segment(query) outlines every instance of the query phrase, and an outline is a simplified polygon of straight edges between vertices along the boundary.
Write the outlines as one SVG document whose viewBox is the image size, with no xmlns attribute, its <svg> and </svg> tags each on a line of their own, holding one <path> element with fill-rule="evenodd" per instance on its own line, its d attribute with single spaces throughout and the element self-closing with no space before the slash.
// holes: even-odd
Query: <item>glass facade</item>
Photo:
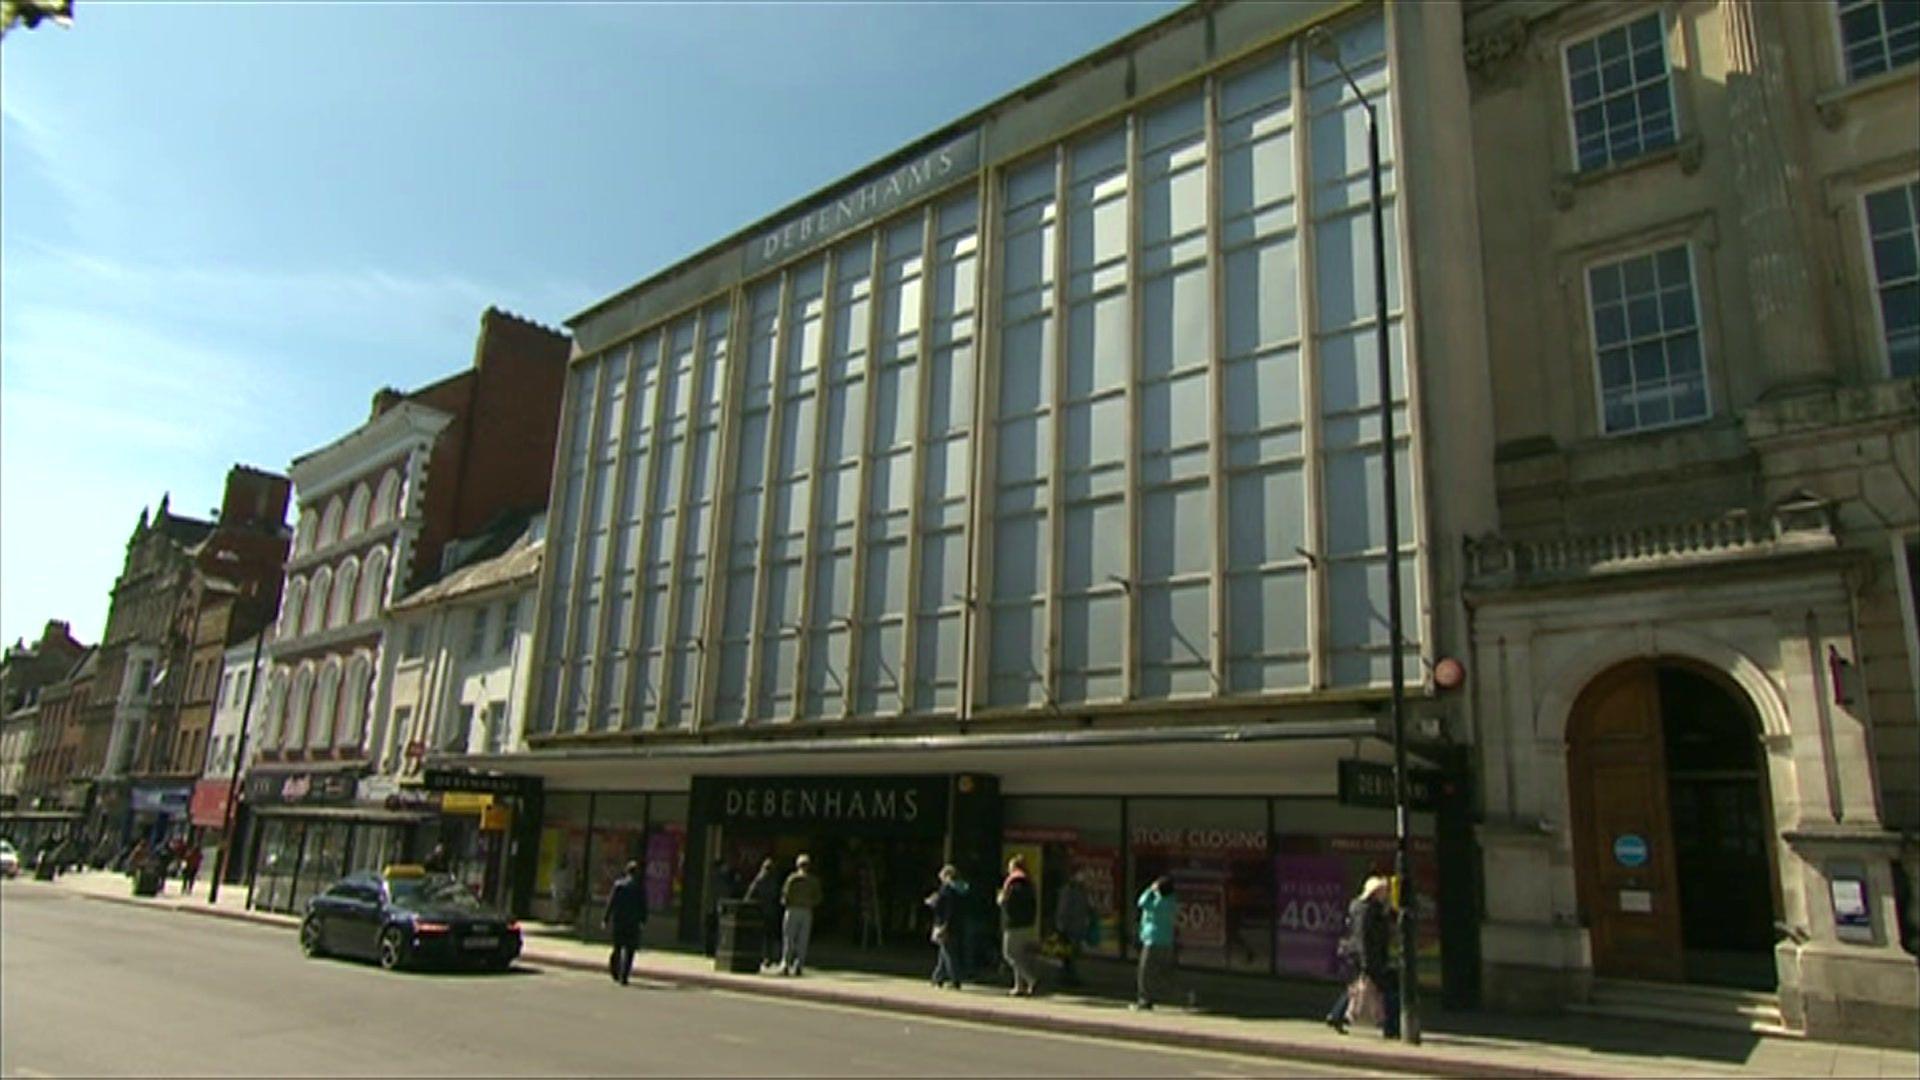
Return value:
<svg viewBox="0 0 1920 1080">
<path fill-rule="evenodd" d="M 1251 696 L 1379 686 L 1387 681 L 1386 587 L 1365 112 L 1336 69 L 1290 42 L 1049 147 L 1013 160 L 585 358 L 571 372 L 552 525 L 535 735 L 721 726 Z M 1377 11 L 1334 28 L 1349 67 L 1382 117 L 1389 295 L 1402 521 L 1419 521 L 1408 433 L 1396 162 L 1384 16 Z M 1408 678 L 1420 679 L 1422 553 L 1417 528 L 1402 529 Z"/>
<path fill-rule="evenodd" d="M 1357 808 L 1315 798 L 1014 796 L 1003 802 L 1002 860 L 1021 853 L 1042 890 L 1042 933 L 1053 931 L 1059 886 L 1069 874 L 1079 875 L 1101 924 L 1097 944 L 1085 953 L 1124 960 L 1138 956 L 1137 897 L 1156 876 L 1168 876 L 1179 902 L 1176 938 L 1177 959 L 1181 967 L 1331 980 L 1343 977 L 1334 949 L 1344 929 L 1346 908 L 1368 875 L 1391 873 L 1393 848 L 1391 811 Z M 1420 907 L 1418 930 L 1423 983 L 1439 986 L 1440 898 L 1432 814 L 1413 815 L 1412 862 Z"/>
<path fill-rule="evenodd" d="M 653 794 L 630 792 L 571 793 L 549 793 L 545 799 L 531 910 L 533 919 L 577 926 L 583 933 L 599 933 L 598 916 L 628 861 L 639 862 L 646 885 L 649 913 L 647 936 L 655 944 L 672 940 L 676 932 L 684 887 L 688 796 L 675 793 Z"/>
</svg>

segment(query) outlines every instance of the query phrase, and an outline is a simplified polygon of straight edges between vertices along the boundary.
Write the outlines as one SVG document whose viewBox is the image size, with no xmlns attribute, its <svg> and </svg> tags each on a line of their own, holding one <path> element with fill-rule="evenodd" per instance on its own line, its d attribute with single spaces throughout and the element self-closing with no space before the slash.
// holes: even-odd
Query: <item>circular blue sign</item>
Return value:
<svg viewBox="0 0 1920 1080">
<path fill-rule="evenodd" d="M 1617 862 L 1624 867 L 1635 868 L 1645 865 L 1649 856 L 1649 849 L 1646 840 L 1639 835 L 1629 833 L 1616 836 L 1613 845 L 1613 855 Z"/>
</svg>

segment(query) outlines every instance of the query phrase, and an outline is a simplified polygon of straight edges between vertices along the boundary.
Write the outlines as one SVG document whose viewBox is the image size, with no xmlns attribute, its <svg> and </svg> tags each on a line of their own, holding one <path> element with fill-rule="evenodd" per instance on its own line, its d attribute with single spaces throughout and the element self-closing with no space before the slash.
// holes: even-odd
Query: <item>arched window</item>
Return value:
<svg viewBox="0 0 1920 1080">
<path fill-rule="evenodd" d="M 368 528 L 370 506 L 372 498 L 371 488 L 363 481 L 355 487 L 348 505 L 343 535 L 350 537 L 358 534 Z"/>
<path fill-rule="evenodd" d="M 367 553 L 364 569 L 358 583 L 358 596 L 355 606 L 356 619 L 369 620 L 379 616 L 385 595 L 388 564 L 388 553 L 385 547 L 376 547 Z"/>
<path fill-rule="evenodd" d="M 320 669 L 316 682 L 308 726 L 308 741 L 311 748 L 320 749 L 332 745 L 332 736 L 336 717 L 335 712 L 341 676 L 341 668 L 338 658 L 328 658 Z"/>
<path fill-rule="evenodd" d="M 348 661 L 341 694 L 340 720 L 336 730 L 336 745 L 346 747 L 359 747 L 365 728 L 366 708 L 373 672 L 370 653 L 358 652 Z"/>
<path fill-rule="evenodd" d="M 305 745 L 305 739 L 308 708 L 312 693 L 314 671 L 311 664 L 303 664 L 292 676 L 288 699 L 283 747 L 290 749 L 298 749 Z"/>
<path fill-rule="evenodd" d="M 382 524 L 398 516 L 401 485 L 401 475 L 398 468 L 391 468 L 382 476 L 372 510 L 372 524 Z"/>
<path fill-rule="evenodd" d="M 314 633 L 324 628 L 332 582 L 332 572 L 330 568 L 322 567 L 313 576 L 306 601 L 302 627 L 303 633 Z"/>
<path fill-rule="evenodd" d="M 300 513 L 296 530 L 294 550 L 295 555 L 303 555 L 313 549 L 318 521 L 318 516 L 313 509 L 309 507 Z"/>
<path fill-rule="evenodd" d="M 307 580 L 301 577 L 292 577 L 287 582 L 283 596 L 283 606 L 277 635 L 282 638 L 290 638 L 296 636 L 300 631 L 303 604 L 307 591 Z"/>
<path fill-rule="evenodd" d="M 337 494 L 327 504 L 320 526 L 317 545 L 322 548 L 341 540 L 344 511 L 344 504 Z"/>
<path fill-rule="evenodd" d="M 280 749 L 284 744 L 286 714 L 288 705 L 287 694 L 288 688 L 287 671 L 284 666 L 275 666 L 270 674 L 266 702 L 265 721 L 261 743 L 263 749 Z"/>
<path fill-rule="evenodd" d="M 359 570 L 358 560 L 349 556 L 338 567 L 334 583 L 327 624 L 331 627 L 342 626 L 354 621 L 357 577 Z"/>
</svg>

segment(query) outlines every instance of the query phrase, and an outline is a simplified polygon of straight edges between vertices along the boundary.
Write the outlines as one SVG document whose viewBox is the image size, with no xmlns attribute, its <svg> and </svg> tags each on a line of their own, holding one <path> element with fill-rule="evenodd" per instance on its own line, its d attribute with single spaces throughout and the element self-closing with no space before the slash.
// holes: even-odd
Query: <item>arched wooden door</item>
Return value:
<svg viewBox="0 0 1920 1080">
<path fill-rule="evenodd" d="M 1595 973 L 1608 976 L 1677 981 L 1686 978 L 1680 905 L 1671 823 L 1657 668 L 1649 663 L 1633 663 L 1603 673 L 1578 699 L 1569 727 L 1569 789 L 1580 908 L 1590 933 Z"/>
</svg>

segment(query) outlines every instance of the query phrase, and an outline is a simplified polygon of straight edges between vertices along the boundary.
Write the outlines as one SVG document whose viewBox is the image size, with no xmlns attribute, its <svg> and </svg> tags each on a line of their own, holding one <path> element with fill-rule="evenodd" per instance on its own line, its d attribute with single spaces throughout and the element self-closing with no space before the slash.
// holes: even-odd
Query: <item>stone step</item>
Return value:
<svg viewBox="0 0 1920 1080">
<path fill-rule="evenodd" d="M 1586 1015 L 1728 1030 L 1785 1037 L 1800 1037 L 1800 1033 L 1786 1025 L 1776 994 L 1738 989 L 1612 979 L 1596 979 L 1588 1002 L 1570 1005 L 1568 1011 Z"/>
</svg>

